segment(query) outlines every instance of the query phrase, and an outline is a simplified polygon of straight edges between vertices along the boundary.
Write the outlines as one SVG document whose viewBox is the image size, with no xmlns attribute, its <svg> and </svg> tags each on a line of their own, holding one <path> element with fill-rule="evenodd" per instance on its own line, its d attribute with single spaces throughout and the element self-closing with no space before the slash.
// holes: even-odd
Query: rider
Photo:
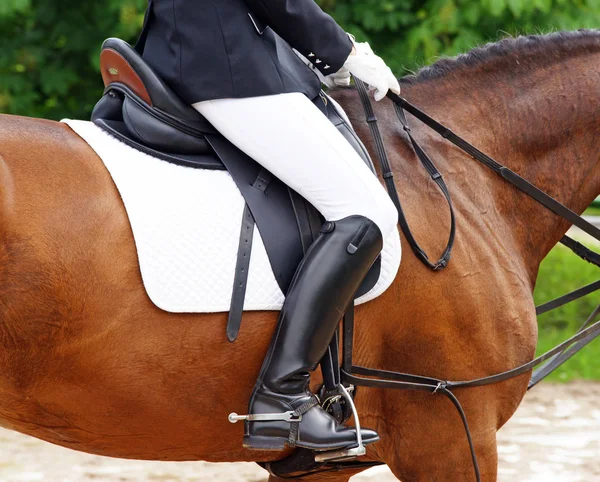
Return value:
<svg viewBox="0 0 600 482">
<path fill-rule="evenodd" d="M 211 122 L 225 137 L 313 204 L 327 220 L 297 269 L 279 317 L 278 324 L 249 403 L 250 414 L 280 414 L 296 410 L 305 412 L 298 425 L 280 420 L 247 423 L 243 446 L 253 449 L 280 450 L 286 443 L 317 450 L 343 449 L 356 444 L 356 429 L 340 425 L 317 404 L 316 398 L 309 390 L 309 377 L 324 355 L 340 320 L 387 239 L 397 235 L 397 211 L 381 184 L 343 136 L 312 102 L 320 93 L 321 81 L 314 68 L 324 76 L 347 71 L 376 89 L 375 100 L 381 100 L 389 89 L 399 94 L 400 85 L 382 59 L 374 54 L 367 43 L 357 43 L 311 0 L 150 0 L 144 58 L 178 94 Z M 379 437 L 375 431 L 363 429 L 361 433 L 365 444 L 377 441 Z M 292 47 L 313 65 L 309 68 Z"/>
</svg>

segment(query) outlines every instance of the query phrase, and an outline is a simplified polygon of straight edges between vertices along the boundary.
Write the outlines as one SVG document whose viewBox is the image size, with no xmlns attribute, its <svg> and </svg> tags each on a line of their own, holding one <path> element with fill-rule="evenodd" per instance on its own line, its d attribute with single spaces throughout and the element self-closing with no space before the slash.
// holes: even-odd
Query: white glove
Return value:
<svg viewBox="0 0 600 482">
<path fill-rule="evenodd" d="M 345 62 L 344 67 L 354 76 L 371 86 L 375 91 L 374 97 L 376 101 L 382 100 L 390 89 L 399 96 L 400 92 L 400 85 L 390 69 L 385 63 L 382 58 L 375 54 L 368 43 L 357 43 L 353 41 L 356 50 L 356 54 L 351 54 Z"/>
<path fill-rule="evenodd" d="M 336 73 L 329 75 L 324 78 L 324 83 L 328 88 L 343 87 L 349 87 L 351 83 L 351 76 L 350 71 L 346 68 L 342 66 L 342 69 Z"/>
</svg>

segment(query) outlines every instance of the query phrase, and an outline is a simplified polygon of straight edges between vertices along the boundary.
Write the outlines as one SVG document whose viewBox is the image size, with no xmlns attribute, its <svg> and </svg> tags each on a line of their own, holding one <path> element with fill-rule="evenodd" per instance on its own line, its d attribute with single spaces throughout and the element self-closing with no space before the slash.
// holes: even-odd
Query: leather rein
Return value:
<svg viewBox="0 0 600 482">
<path fill-rule="evenodd" d="M 391 92 L 387 96 L 395 105 L 397 116 L 410 140 L 412 147 L 424 167 L 442 192 L 450 207 L 451 225 L 449 239 L 441 258 L 436 262 L 431 262 L 428 256 L 416 241 L 410 230 L 399 199 L 385 147 L 369 97 L 366 85 L 360 79 L 355 80 L 374 141 L 377 157 L 388 192 L 398 210 L 400 226 L 416 257 L 432 270 L 439 271 L 447 266 L 455 239 L 455 216 L 449 191 L 438 169 L 413 136 L 404 111 L 409 113 L 473 158 L 551 211 L 600 241 L 600 230 L 580 216 L 508 168 L 499 163 L 401 97 Z M 470 449 L 476 480 L 480 482 L 481 478 L 473 441 L 465 413 L 453 389 L 479 387 L 506 381 L 527 373 L 537 367 L 532 376 L 528 389 L 535 385 L 600 335 L 600 321 L 591 324 L 600 312 L 600 304 L 594 311 L 575 335 L 548 352 L 526 364 L 499 374 L 468 381 L 449 381 L 390 371 L 372 369 L 354 365 L 352 360 L 354 325 L 354 313 L 352 309 L 344 316 L 344 337 L 341 375 L 343 382 L 357 386 L 425 391 L 434 394 L 442 394 L 449 398 L 458 411 L 464 426 Z M 600 289 L 600 280 L 536 308 L 538 315 L 572 302 Z M 600 267 L 600 255 L 566 236 L 560 241 L 577 255 L 588 262 Z"/>
</svg>

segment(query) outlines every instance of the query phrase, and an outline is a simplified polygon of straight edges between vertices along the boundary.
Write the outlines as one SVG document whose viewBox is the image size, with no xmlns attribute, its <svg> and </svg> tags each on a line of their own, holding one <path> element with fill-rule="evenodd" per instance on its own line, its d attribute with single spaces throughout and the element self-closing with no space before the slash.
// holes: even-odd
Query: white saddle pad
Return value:
<svg viewBox="0 0 600 482">
<path fill-rule="evenodd" d="M 112 177 L 122 198 L 132 227 L 145 289 L 154 304 L 165 311 L 182 313 L 229 312 L 244 203 L 243 197 L 227 171 L 203 170 L 180 166 L 157 159 L 134 149 L 109 135 L 90 122 L 65 120 L 68 125 L 89 144 L 102 160 Z M 275 279 L 259 231 L 255 228 L 244 310 L 280 310 L 285 297 Z M 356 302 L 363 303 L 376 298 L 391 285 L 399 268 L 401 253 L 399 237 L 395 235 L 383 248 L 381 275 L 375 287 Z"/>
</svg>

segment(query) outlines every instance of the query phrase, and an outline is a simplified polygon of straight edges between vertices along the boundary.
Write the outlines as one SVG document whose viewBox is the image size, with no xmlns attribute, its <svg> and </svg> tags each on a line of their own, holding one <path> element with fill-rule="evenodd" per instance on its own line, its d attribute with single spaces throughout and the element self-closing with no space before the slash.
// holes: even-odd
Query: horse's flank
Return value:
<svg viewBox="0 0 600 482">
<path fill-rule="evenodd" d="M 165 313 L 152 305 L 143 289 L 131 232 L 121 200 L 103 164 L 85 144 L 62 124 L 0 116 L 0 221 L 0 424 L 78 450 L 127 458 L 228 461 L 278 458 L 278 454 L 258 454 L 241 450 L 242 426 L 227 423 L 228 412 L 243 413 L 276 320 L 275 313 L 247 313 L 239 340 L 229 345 L 225 335 L 226 314 L 178 315 Z M 453 194 L 459 226 L 454 258 L 443 273 L 432 274 L 405 250 L 405 258 L 396 282 L 383 296 L 357 310 L 356 361 L 362 365 L 451 379 L 468 379 L 503 371 L 532 359 L 536 338 L 535 313 L 531 294 L 540 260 L 568 228 L 530 200 L 411 119 L 416 135 L 439 165 Z M 593 32 L 530 40 L 507 41 L 500 47 L 489 47 L 489 57 L 443 65 L 443 72 L 423 74 L 403 84 L 405 97 L 580 213 L 600 191 L 600 175 L 597 171 L 600 105 L 595 82 L 600 68 L 600 35 Z M 369 452 L 369 457 L 387 462 L 401 480 L 468 480 L 473 472 L 460 420 L 446 400 L 426 394 L 359 389 L 357 400 L 363 424 L 379 430 L 383 439 Z M 401 132 L 392 107 L 382 102 L 376 107 L 402 199 L 417 236 L 430 251 L 440 250 L 445 240 L 449 223 L 442 198 L 420 167 Z M 514 413 L 529 381 L 524 377 L 500 385 L 459 392 L 474 435 L 484 480 L 496 479 L 496 430 Z M 362 138 L 372 147 L 358 98 L 352 90 L 334 94 L 348 112 Z M 336 474 L 319 480 L 346 481 L 351 474 Z"/>
</svg>

